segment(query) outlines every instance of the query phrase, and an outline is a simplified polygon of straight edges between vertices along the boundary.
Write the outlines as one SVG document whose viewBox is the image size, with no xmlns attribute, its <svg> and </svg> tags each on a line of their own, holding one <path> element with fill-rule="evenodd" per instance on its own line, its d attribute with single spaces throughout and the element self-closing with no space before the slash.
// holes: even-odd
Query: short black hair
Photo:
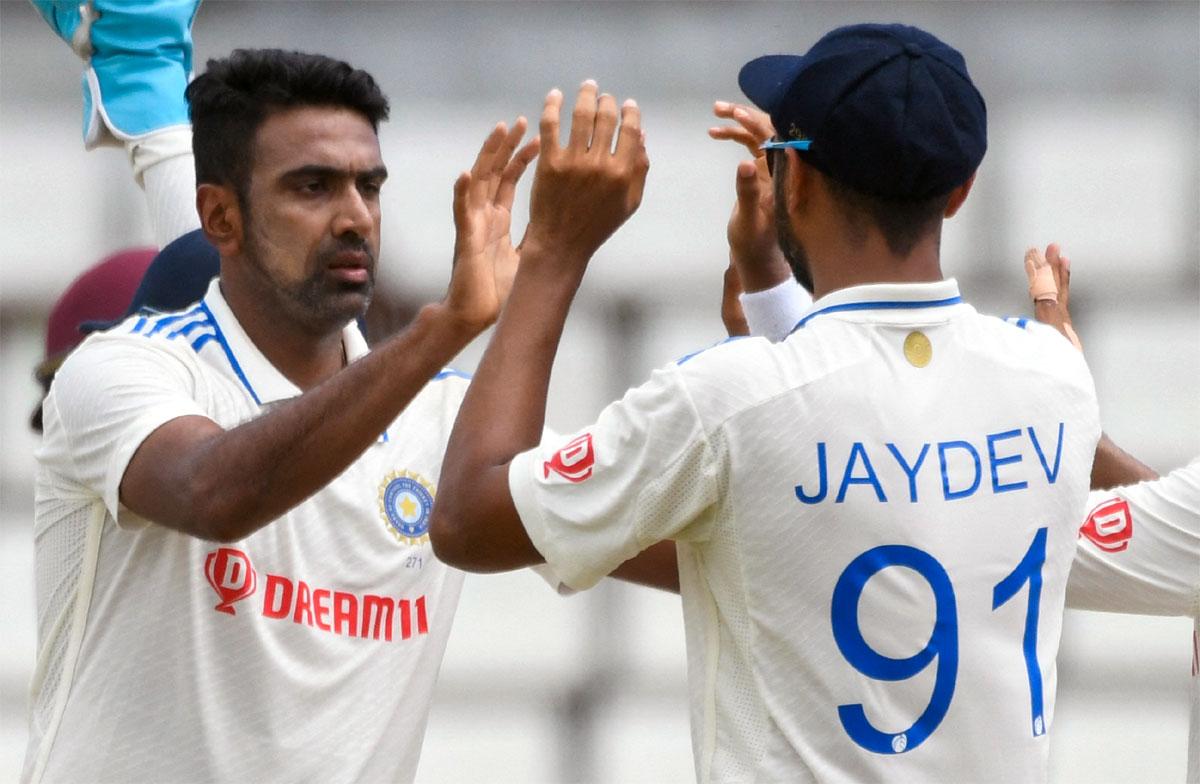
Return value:
<svg viewBox="0 0 1200 784">
<path fill-rule="evenodd" d="M 253 162 L 255 134 L 264 120 L 275 112 L 298 106 L 325 106 L 347 108 L 360 113 L 377 133 L 379 123 L 387 119 L 389 112 L 388 100 L 371 75 L 344 62 L 320 55 L 276 49 L 236 49 L 226 58 L 208 60 L 205 72 L 191 82 L 185 91 L 193 130 L 193 146 L 197 184 L 232 185 L 244 206 Z"/>
<path fill-rule="evenodd" d="M 890 251 L 899 256 L 908 256 L 923 236 L 936 229 L 943 217 L 949 201 L 949 193 L 922 199 L 894 199 L 861 192 L 828 175 L 824 179 L 831 195 L 846 215 L 855 242 L 865 242 L 869 225 L 877 227 L 884 237 Z"/>
</svg>

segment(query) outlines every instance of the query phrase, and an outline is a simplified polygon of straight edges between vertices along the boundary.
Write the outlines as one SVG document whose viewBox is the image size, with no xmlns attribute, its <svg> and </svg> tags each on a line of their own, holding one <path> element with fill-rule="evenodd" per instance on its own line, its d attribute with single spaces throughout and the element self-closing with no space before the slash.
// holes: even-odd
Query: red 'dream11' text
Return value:
<svg viewBox="0 0 1200 784">
<path fill-rule="evenodd" d="M 425 595 L 412 600 L 372 594 L 357 595 L 353 593 L 323 588 L 312 588 L 303 580 L 294 581 L 281 575 L 267 574 L 263 596 L 262 615 L 268 618 L 279 619 L 291 618 L 292 622 L 339 635 L 391 642 L 397 636 L 402 640 L 429 633 Z"/>
</svg>

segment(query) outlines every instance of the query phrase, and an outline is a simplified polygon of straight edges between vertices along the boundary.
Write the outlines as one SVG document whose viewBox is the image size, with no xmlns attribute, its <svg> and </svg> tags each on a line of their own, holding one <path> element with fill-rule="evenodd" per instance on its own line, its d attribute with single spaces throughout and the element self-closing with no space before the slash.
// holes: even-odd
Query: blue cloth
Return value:
<svg viewBox="0 0 1200 784">
<path fill-rule="evenodd" d="M 192 68 L 191 26 L 200 0 L 91 0 L 87 4 L 68 0 L 32 0 L 35 6 L 54 30 L 90 63 L 82 79 L 84 106 L 83 129 L 85 143 L 89 148 L 101 142 L 106 127 L 121 141 L 137 139 L 155 131 L 189 124 L 188 109 L 184 93 Z M 93 13 L 81 15 L 81 7 L 89 8 Z"/>
<path fill-rule="evenodd" d="M 739 86 L 750 100 L 770 115 L 780 140 L 810 140 L 808 148 L 798 153 L 801 159 L 840 182 L 863 193 L 904 201 L 922 200 L 945 194 L 967 181 L 979 165 L 987 148 L 986 104 L 971 80 L 963 57 L 957 50 L 921 29 L 901 25 L 860 24 L 837 28 L 823 37 L 804 55 L 770 55 L 750 61 L 739 72 Z"/>
</svg>

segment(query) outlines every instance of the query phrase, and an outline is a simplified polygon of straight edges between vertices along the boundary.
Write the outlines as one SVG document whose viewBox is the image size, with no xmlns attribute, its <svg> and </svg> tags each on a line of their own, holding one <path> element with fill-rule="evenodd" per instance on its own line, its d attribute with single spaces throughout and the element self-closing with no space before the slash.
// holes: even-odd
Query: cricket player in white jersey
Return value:
<svg viewBox="0 0 1200 784">
<path fill-rule="evenodd" d="M 1095 458 L 1091 484 L 1097 489 L 1090 494 L 1066 593 L 1067 607 L 1121 613 L 1191 617 L 1193 621 L 1187 784 L 1200 784 L 1200 457 L 1162 477 L 1103 437 Z M 1071 270 L 1067 259 L 1053 243 L 1044 254 L 1032 248 L 1027 255 L 1035 267 L 1049 266 L 1053 276 L 1053 296 L 1040 296 L 1031 274 L 1031 292 L 1037 319 L 1058 329 L 1082 350 L 1072 325 L 1069 307 Z"/>
<path fill-rule="evenodd" d="M 321 56 L 249 50 L 215 62 L 189 87 L 197 171 L 196 203 L 203 229 L 221 253 L 221 272 L 202 301 L 184 312 L 132 318 L 112 331 L 91 337 L 64 363 L 45 403 L 45 438 L 38 455 L 36 519 L 39 644 L 24 781 L 390 781 L 411 779 L 463 574 L 434 559 L 426 534 L 443 448 L 467 381 L 442 366 L 495 317 L 516 257 L 506 230 L 512 188 L 536 150 L 536 141 L 516 151 L 524 123 L 493 129 L 474 165 L 455 185 L 456 249 L 449 293 L 442 302 L 424 307 L 410 327 L 369 353 L 354 321 L 370 301 L 379 242 L 381 187 L 386 176 L 375 130 L 389 107 L 371 75 Z"/>
<path fill-rule="evenodd" d="M 1066 593 L 1068 607 L 1111 612 L 1192 617 L 1196 625 L 1191 642 L 1193 656 L 1187 782 L 1200 784 L 1200 585 L 1200 458 L 1162 478 L 1102 435 L 1093 464 L 1092 485 L 1096 489 L 1089 497 Z M 751 107 L 719 100 L 714 106 L 716 116 L 734 123 L 709 129 L 712 138 L 733 140 L 746 146 L 755 157 L 737 166 L 737 197 L 728 228 L 732 264 L 727 272 L 722 314 L 730 335 L 763 335 L 774 341 L 784 339 L 811 304 L 810 296 L 789 273 L 777 243 L 773 220 L 774 198 L 762 145 L 775 134 L 769 116 Z M 1056 328 L 1078 348 L 1082 348 L 1069 316 L 1070 264 L 1056 243 L 1043 252 L 1033 247 L 1026 256 L 1036 319 Z M 1013 319 L 1017 327 L 1029 324 L 1027 319 Z"/>
<path fill-rule="evenodd" d="M 1200 784 L 1200 597 L 1200 457 L 1158 479 L 1091 493 L 1087 502 L 1088 513 L 1081 531 L 1080 544 L 1067 588 L 1067 605 L 1076 608 L 1139 614 L 1193 617 L 1196 624 L 1192 639 L 1191 702 L 1187 783 Z"/>
<path fill-rule="evenodd" d="M 903 26 L 859 25 L 830 32 L 803 57 L 763 57 L 745 66 L 739 81 L 751 99 L 768 110 L 784 137 L 773 143 L 781 236 L 797 279 L 810 281 L 817 300 L 790 337 L 777 345 L 756 337 L 734 341 L 667 367 L 603 412 L 596 424 L 556 443 L 539 443 L 548 377 L 564 318 L 593 251 L 637 208 L 646 169 L 623 124 L 610 153 L 618 113 L 615 100 L 585 83 L 575 104 L 569 145 L 557 147 L 560 95 L 548 96 L 522 260 L 506 310 L 463 403 L 444 463 L 430 534 L 439 557 L 468 570 L 493 571 L 546 560 L 570 586 L 584 589 L 625 559 L 666 538 L 677 541 L 687 639 L 695 766 L 699 781 L 1044 780 L 1064 594 L 1099 430 L 1095 391 L 1081 355 L 1049 328 L 1022 329 L 976 313 L 940 271 L 940 222 L 963 204 L 986 146 L 985 108 L 958 52 L 926 32 Z"/>
</svg>

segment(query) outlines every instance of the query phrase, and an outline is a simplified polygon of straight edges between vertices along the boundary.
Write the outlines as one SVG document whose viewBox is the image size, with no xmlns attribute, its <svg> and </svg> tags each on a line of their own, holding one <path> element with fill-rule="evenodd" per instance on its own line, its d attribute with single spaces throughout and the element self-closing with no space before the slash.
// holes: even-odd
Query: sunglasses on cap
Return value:
<svg viewBox="0 0 1200 784">
<path fill-rule="evenodd" d="M 766 162 L 769 174 L 773 176 L 774 162 L 774 157 L 770 151 L 790 148 L 804 151 L 809 149 L 812 143 L 811 140 L 776 140 L 772 139 L 765 142 L 760 145 L 760 149 L 765 151 Z"/>
</svg>

